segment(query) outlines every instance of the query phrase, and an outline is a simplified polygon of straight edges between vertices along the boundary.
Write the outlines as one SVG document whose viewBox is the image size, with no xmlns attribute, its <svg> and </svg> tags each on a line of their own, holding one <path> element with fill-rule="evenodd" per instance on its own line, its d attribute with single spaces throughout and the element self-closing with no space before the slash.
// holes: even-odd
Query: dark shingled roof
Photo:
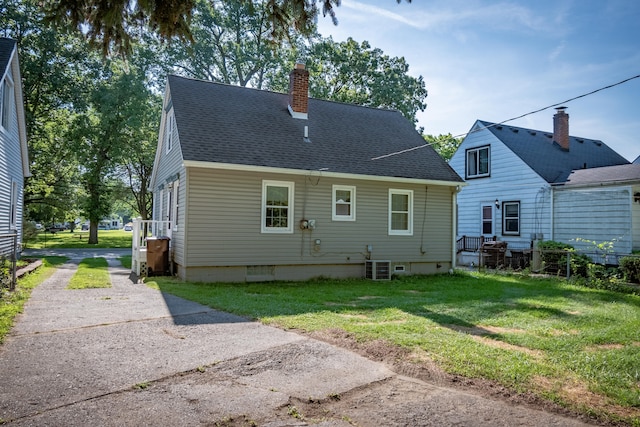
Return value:
<svg viewBox="0 0 640 427">
<path fill-rule="evenodd" d="M 572 170 L 627 164 L 631 163 L 601 141 L 571 136 L 569 137 L 570 143 L 569 151 L 563 150 L 558 144 L 553 141 L 553 132 L 547 132 L 506 125 L 498 125 L 489 122 L 478 121 L 484 126 L 517 155 L 533 170 L 549 183 L 554 184 L 565 182 Z"/>
<path fill-rule="evenodd" d="M 9 65 L 9 61 L 14 48 L 16 44 L 14 40 L 6 38 L 0 38 L 0 79 L 4 74 L 6 70 Z"/>
<path fill-rule="evenodd" d="M 582 169 L 573 171 L 564 185 L 583 185 L 621 183 L 640 183 L 640 164 L 626 164 L 624 165 L 612 166 L 588 169 Z"/>
<path fill-rule="evenodd" d="M 409 121 L 398 112 L 313 99 L 309 99 L 308 119 L 293 119 L 287 110 L 289 95 L 174 76 L 169 76 L 168 81 L 180 143 L 184 160 L 200 161 L 301 170 L 326 170 L 327 172 L 462 182 L 462 180 L 444 160 L 429 146 L 402 154 L 372 161 L 374 157 L 426 144 L 424 140 Z M 309 143 L 304 140 L 304 126 L 308 126 Z"/>
</svg>

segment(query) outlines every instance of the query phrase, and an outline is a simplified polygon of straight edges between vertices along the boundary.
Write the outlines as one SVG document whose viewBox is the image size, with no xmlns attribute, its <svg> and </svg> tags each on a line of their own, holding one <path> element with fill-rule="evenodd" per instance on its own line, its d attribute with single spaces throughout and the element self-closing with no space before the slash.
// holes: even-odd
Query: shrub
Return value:
<svg viewBox="0 0 640 427">
<path fill-rule="evenodd" d="M 34 223 L 30 221 L 25 221 L 23 224 L 22 238 L 23 246 L 26 247 L 27 243 L 36 242 L 38 239 L 38 231 Z"/>
<path fill-rule="evenodd" d="M 538 243 L 538 247 L 541 253 L 541 258 L 544 264 L 545 271 L 552 273 L 556 273 L 559 275 L 566 275 L 567 271 L 567 252 L 570 256 L 570 271 L 572 275 L 577 275 L 583 277 L 587 277 L 588 273 L 588 267 L 591 262 L 590 258 L 584 255 L 577 253 L 572 245 L 560 242 L 552 241 L 543 241 Z"/>
<path fill-rule="evenodd" d="M 9 288 L 11 282 L 9 262 L 7 260 L 4 256 L 0 256 L 0 298 L 2 295 L 2 288 Z"/>
<path fill-rule="evenodd" d="M 640 283 L 640 257 L 622 257 L 619 263 L 619 267 L 624 276 L 625 280 L 634 283 Z"/>
</svg>

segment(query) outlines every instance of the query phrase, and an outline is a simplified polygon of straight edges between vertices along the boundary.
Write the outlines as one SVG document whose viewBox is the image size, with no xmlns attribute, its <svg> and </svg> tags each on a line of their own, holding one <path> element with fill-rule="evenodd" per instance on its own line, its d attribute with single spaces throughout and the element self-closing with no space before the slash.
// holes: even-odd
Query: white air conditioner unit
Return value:
<svg viewBox="0 0 640 427">
<path fill-rule="evenodd" d="M 390 280 L 391 278 L 390 261 L 378 261 L 367 260 L 365 263 L 365 278 L 375 280 Z"/>
</svg>

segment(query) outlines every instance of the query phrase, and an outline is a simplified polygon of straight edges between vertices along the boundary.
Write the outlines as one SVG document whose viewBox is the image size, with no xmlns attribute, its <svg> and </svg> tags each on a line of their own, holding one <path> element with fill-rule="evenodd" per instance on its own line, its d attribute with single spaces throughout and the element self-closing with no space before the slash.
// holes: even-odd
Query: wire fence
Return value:
<svg viewBox="0 0 640 427">
<path fill-rule="evenodd" d="M 479 250 L 479 265 L 489 268 L 522 270 L 527 269 L 533 272 L 565 277 L 569 279 L 574 276 L 586 277 L 588 273 L 589 265 L 597 265 L 607 269 L 618 269 L 623 259 L 630 258 L 640 263 L 640 254 L 626 254 L 611 252 L 574 250 L 543 249 L 532 246 L 513 247 L 509 245 L 485 245 Z"/>
<path fill-rule="evenodd" d="M 18 244 L 18 237 L 17 233 L 9 233 L 7 234 L 0 234 L 0 290 L 3 288 L 7 288 L 11 291 L 15 290 L 17 279 L 17 262 L 19 249 Z"/>
</svg>

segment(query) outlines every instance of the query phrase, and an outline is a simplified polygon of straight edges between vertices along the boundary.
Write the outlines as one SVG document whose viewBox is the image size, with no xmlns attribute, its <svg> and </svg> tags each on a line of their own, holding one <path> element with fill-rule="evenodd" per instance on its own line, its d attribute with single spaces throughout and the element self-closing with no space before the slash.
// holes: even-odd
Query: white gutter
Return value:
<svg viewBox="0 0 640 427">
<path fill-rule="evenodd" d="M 334 178 L 378 181 L 395 182 L 413 184 L 451 186 L 449 187 L 466 186 L 465 182 L 457 182 L 426 179 L 396 177 L 345 173 L 339 172 L 331 172 L 329 168 L 323 168 L 316 170 L 306 170 L 247 165 L 210 162 L 202 161 L 184 160 L 183 166 L 209 169 L 230 170 L 249 172 L 270 173 L 274 173 L 294 175 L 304 175 L 315 174 L 322 176 Z"/>
</svg>

